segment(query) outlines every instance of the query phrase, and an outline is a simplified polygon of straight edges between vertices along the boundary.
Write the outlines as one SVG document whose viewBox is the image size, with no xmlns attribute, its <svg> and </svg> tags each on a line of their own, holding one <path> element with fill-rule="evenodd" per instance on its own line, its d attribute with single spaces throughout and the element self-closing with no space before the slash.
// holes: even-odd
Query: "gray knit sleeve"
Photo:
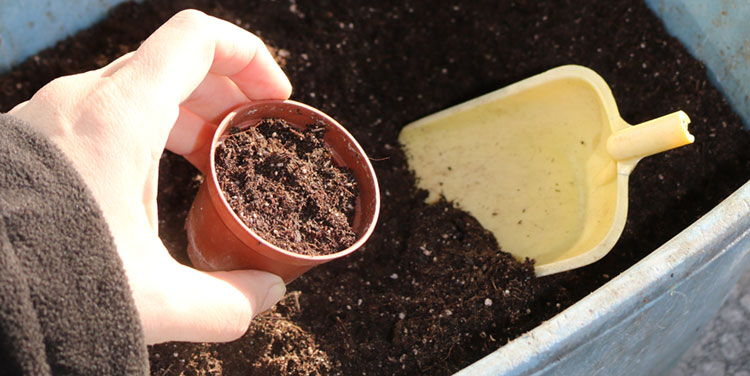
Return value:
<svg viewBox="0 0 750 376">
<path fill-rule="evenodd" d="M 148 374 L 147 352 L 139 319 L 122 265 L 106 223 L 93 197 L 69 162 L 55 146 L 24 123 L 10 115 L 0 114 L 0 374 L 42 375 L 53 374 L 100 375 Z"/>
</svg>

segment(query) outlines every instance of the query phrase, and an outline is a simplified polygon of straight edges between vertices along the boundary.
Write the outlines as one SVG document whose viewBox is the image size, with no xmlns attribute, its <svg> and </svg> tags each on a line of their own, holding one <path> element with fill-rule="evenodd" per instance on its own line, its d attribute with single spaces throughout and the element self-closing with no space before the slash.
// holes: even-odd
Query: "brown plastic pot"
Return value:
<svg viewBox="0 0 750 376">
<path fill-rule="evenodd" d="M 380 202 L 379 190 L 375 174 L 367 156 L 355 139 L 336 121 L 319 110 L 295 101 L 268 100 L 253 102 L 235 109 L 221 123 L 214 134 L 210 150 L 210 162 L 204 171 L 205 179 L 199 190 L 188 215 L 186 225 L 188 240 L 188 256 L 196 268 L 208 271 L 253 269 L 267 271 L 281 276 L 287 284 L 313 267 L 347 255 L 361 247 L 371 234 L 375 226 L 379 212 Z M 254 125 L 263 118 L 282 118 L 295 128 L 302 129 L 317 121 L 323 121 L 327 128 L 324 140 L 332 155 L 335 162 L 352 170 L 357 181 L 359 190 L 355 205 L 353 229 L 357 235 L 356 242 L 352 246 L 333 254 L 321 256 L 302 255 L 278 247 L 261 238 L 241 221 L 228 204 L 218 185 L 214 160 L 217 143 L 234 126 L 244 129 Z"/>
</svg>

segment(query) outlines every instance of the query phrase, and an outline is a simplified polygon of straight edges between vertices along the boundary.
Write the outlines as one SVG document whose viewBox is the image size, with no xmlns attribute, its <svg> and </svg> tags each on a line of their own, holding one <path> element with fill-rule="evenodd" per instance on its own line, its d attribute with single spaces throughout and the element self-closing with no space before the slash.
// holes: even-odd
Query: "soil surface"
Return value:
<svg viewBox="0 0 750 376">
<path fill-rule="evenodd" d="M 157 0 L 120 6 L 104 22 L 28 60 L 0 79 L 0 110 L 7 110 L 56 76 L 98 68 L 131 49 L 180 8 L 194 7 L 226 19 L 258 34 L 269 44 L 294 86 L 293 99 L 305 102 L 333 116 L 349 129 L 373 160 L 382 193 L 381 219 L 370 241 L 355 254 L 312 270 L 288 286 L 288 296 L 271 312 L 259 316 L 243 338 L 227 344 L 170 343 L 149 347 L 153 375 L 258 374 L 448 374 L 463 368 L 579 300 L 657 248 L 717 204 L 750 178 L 750 137 L 720 93 L 709 82 L 703 65 L 691 57 L 641 1 L 594 2 L 586 0 L 495 1 L 409 1 L 364 3 L 351 0 L 314 2 L 229 0 L 225 1 L 195 0 L 179 2 Z M 426 115 L 563 64 L 580 64 L 593 68 L 610 84 L 623 118 L 634 124 L 681 109 L 690 115 L 695 144 L 644 159 L 630 177 L 630 211 L 624 233 L 614 249 L 600 262 L 574 271 L 538 279 L 533 277 L 530 264 L 514 262 L 472 218 L 444 203 L 426 207 L 396 139 L 402 126 Z M 177 156 L 168 153 L 162 158 L 159 192 L 160 235 L 177 260 L 187 263 L 183 222 L 200 180 L 196 170 Z"/>
<path fill-rule="evenodd" d="M 306 255 L 327 255 L 346 249 L 357 240 L 351 225 L 354 216 L 357 193 L 357 183 L 351 170 L 337 166 L 323 140 L 326 129 L 325 123 L 310 124 L 301 132 L 282 119 L 265 119 L 245 129 L 232 128 L 229 135 L 216 147 L 215 161 L 218 183 L 229 205 L 243 222 L 262 238 L 283 249 Z"/>
</svg>

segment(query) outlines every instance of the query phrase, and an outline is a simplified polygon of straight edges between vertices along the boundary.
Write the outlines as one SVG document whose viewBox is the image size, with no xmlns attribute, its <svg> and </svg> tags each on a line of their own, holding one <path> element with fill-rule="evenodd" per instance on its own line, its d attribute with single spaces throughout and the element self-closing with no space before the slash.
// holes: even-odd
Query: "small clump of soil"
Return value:
<svg viewBox="0 0 750 376">
<path fill-rule="evenodd" d="M 217 146 L 215 161 L 218 183 L 230 206 L 242 221 L 262 238 L 283 249 L 306 255 L 323 255 L 335 253 L 352 245 L 357 237 L 351 226 L 354 215 L 357 184 L 351 170 L 336 165 L 323 140 L 327 127 L 321 122 L 308 125 L 303 131 L 297 130 L 282 119 L 267 118 L 246 129 L 232 128 L 229 135 Z"/>
</svg>

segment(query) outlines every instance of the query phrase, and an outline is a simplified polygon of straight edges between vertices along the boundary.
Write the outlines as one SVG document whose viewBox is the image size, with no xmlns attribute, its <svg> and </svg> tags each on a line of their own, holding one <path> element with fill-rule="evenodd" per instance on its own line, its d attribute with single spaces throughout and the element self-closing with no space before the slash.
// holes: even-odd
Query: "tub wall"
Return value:
<svg viewBox="0 0 750 376">
<path fill-rule="evenodd" d="M 694 224 L 622 274 L 560 314 L 460 372 L 463 375 L 665 375 L 673 367 L 716 313 L 741 275 L 750 264 L 750 181 Z M 695 1 L 691 0 L 645 0 L 650 8 L 663 20 L 668 31 L 682 42 L 692 54 L 705 63 L 710 78 L 744 120 L 746 128 L 750 129 L 750 22 L 750 3 L 744 0 Z"/>
<path fill-rule="evenodd" d="M 692 54 L 704 62 L 711 80 L 724 94 L 733 108 L 742 116 L 746 128 L 750 131 L 750 21 L 750 3 L 746 0 L 714 0 L 706 1 L 684 0 L 646 0 L 647 5 L 662 18 L 669 33 L 678 38 Z"/>
<path fill-rule="evenodd" d="M 463 370 L 458 375 L 663 375 L 677 362 L 718 310 L 741 275 L 750 264 L 750 183 L 746 183 L 743 187 L 695 223 L 647 257 L 599 289 L 555 317 Z"/>
<path fill-rule="evenodd" d="M 104 17 L 110 8 L 124 1 L 120 0 L 0 0 L 0 74 L 15 64 L 20 62 L 39 51 L 54 44 L 79 30 L 87 27 Z"/>
</svg>

